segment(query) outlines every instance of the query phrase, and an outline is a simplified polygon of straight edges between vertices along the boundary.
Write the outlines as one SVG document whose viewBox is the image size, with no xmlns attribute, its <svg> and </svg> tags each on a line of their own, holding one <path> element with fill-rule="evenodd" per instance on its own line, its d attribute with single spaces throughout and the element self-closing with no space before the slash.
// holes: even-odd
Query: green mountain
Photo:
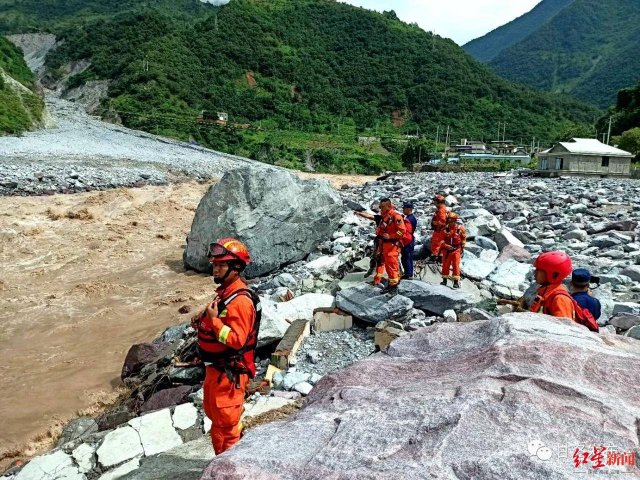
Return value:
<svg viewBox="0 0 640 480">
<path fill-rule="evenodd" d="M 490 63 L 497 72 L 506 78 L 549 91 L 567 93 L 577 98 L 604 107 L 614 104 L 617 90 L 636 83 L 640 75 L 640 3 L 636 0 L 575 0 L 523 40 L 499 53 Z"/>
<path fill-rule="evenodd" d="M 27 66 L 23 58 L 22 52 L 4 38 L 0 36 L 0 135 L 19 133 L 32 128 L 40 123 L 44 109 L 44 103 L 32 90 L 34 86 L 34 76 Z"/>
<path fill-rule="evenodd" d="M 0 0 L 0 32 L 51 31 L 65 41 L 47 57 L 50 77 L 63 79 L 73 61 L 91 59 L 90 67 L 70 79 L 69 88 L 94 79 L 112 80 L 101 113 L 106 117 L 121 120 L 126 126 L 199 142 L 213 148 L 287 166 L 332 171 L 374 172 L 402 166 L 400 160 L 407 133 L 421 132 L 434 139 L 439 126 L 441 140 L 448 125 L 453 138 L 491 138 L 501 121 L 507 124 L 507 135 L 528 143 L 533 136 L 544 141 L 592 122 L 597 110 L 574 101 L 539 92 L 505 81 L 449 40 L 432 35 L 398 20 L 393 11 L 380 14 L 330 0 L 234 0 L 219 8 L 193 0 L 168 1 L 72 0 L 64 2 L 49 0 Z M 230 125 L 224 128 L 198 123 L 195 119 L 202 110 L 228 113 Z M 357 135 L 381 138 L 371 143 L 358 144 Z"/>
<path fill-rule="evenodd" d="M 563 9 L 575 0 L 543 0 L 529 12 L 479 38 L 472 40 L 462 47 L 475 58 L 483 62 L 488 62 L 492 60 L 504 50 L 527 38 L 529 35 L 533 34 Z"/>
<path fill-rule="evenodd" d="M 616 105 L 609 110 L 598 122 L 598 131 L 607 131 L 610 117 L 612 126 L 612 135 L 619 135 L 634 128 L 640 128 L 640 82 L 634 87 L 623 89 L 618 92 Z"/>
</svg>

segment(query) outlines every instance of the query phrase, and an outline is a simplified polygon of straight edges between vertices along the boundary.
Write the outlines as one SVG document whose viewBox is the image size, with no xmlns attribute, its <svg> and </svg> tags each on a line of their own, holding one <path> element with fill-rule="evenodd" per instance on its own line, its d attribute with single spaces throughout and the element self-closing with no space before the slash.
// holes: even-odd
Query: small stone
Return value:
<svg viewBox="0 0 640 480">
<path fill-rule="evenodd" d="M 445 310 L 443 314 L 443 318 L 444 317 L 446 322 L 456 322 L 457 320 L 457 316 L 455 311 L 453 310 Z"/>
<path fill-rule="evenodd" d="M 309 383 L 305 381 L 306 382 L 302 382 L 298 383 L 294 386 L 294 390 L 300 393 L 304 396 L 306 396 L 310 393 L 313 388 L 313 386 Z"/>
<path fill-rule="evenodd" d="M 192 307 L 188 305 L 184 305 L 180 307 L 178 311 L 181 314 L 186 314 L 191 312 L 192 308 Z"/>
</svg>

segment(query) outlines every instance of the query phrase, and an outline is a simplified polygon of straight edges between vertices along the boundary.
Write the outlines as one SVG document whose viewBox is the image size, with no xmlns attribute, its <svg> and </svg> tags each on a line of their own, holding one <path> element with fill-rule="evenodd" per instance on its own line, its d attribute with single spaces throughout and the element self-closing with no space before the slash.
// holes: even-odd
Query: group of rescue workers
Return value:
<svg viewBox="0 0 640 480">
<path fill-rule="evenodd" d="M 206 415 L 212 421 L 211 434 L 214 450 L 217 455 L 228 449 L 240 439 L 242 432 L 241 416 L 248 382 L 255 376 L 255 352 L 261 316 L 259 299 L 240 276 L 251 260 L 247 247 L 237 239 L 224 238 L 210 245 L 207 254 L 212 267 L 212 276 L 218 287 L 212 302 L 201 312 L 192 318 L 192 327 L 197 330 L 199 353 L 206 369 L 203 406 Z M 572 272 L 572 261 L 565 252 L 553 251 L 540 254 L 534 262 L 536 282 L 539 286 L 535 300 L 528 306 L 522 298 L 518 303 L 521 308 L 540 313 L 571 319 L 594 331 L 598 331 L 597 319 L 600 315 L 600 303 L 588 293 L 592 279 L 590 273 L 582 268 L 573 271 L 570 294 L 563 282 Z M 386 270 L 389 282 L 382 292 L 390 294 L 396 293 L 401 279 L 401 271 L 398 259 L 401 254 L 405 280 L 413 277 L 414 234 L 417 224 L 410 201 L 403 204 L 403 214 L 396 212 L 390 199 L 384 198 L 372 210 L 379 213 L 354 212 L 359 216 L 375 221 L 376 227 L 371 272 L 375 270 L 373 285 L 380 286 Z M 436 211 L 432 219 L 431 260 L 442 264 L 442 285 L 447 285 L 447 280 L 453 280 L 453 288 L 460 288 L 461 262 L 466 241 L 466 233 L 458 214 L 447 211 L 443 195 L 435 195 Z"/>
</svg>

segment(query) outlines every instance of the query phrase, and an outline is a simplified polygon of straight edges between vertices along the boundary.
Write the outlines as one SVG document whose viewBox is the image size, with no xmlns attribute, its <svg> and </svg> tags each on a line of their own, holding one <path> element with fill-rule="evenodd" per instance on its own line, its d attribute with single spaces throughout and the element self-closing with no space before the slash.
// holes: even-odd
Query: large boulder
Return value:
<svg viewBox="0 0 640 480">
<path fill-rule="evenodd" d="M 454 290 L 445 286 L 432 284 L 420 281 L 410 280 L 400 282 L 399 292 L 400 294 L 413 300 L 414 307 L 431 314 L 443 316 L 446 310 L 462 311 L 475 305 L 479 301 L 473 296 L 466 292 L 459 290 Z"/>
<path fill-rule="evenodd" d="M 194 218 L 183 258 L 185 267 L 207 273 L 210 267 L 206 254 L 210 243 L 222 237 L 236 237 L 249 247 L 253 261 L 246 271 L 247 276 L 252 277 L 263 275 L 289 263 L 303 259 L 336 230 L 343 211 L 342 200 L 327 182 L 318 180 L 303 181 L 287 171 L 245 168 L 227 172 L 221 180 L 210 188 L 200 202 Z"/>
<path fill-rule="evenodd" d="M 311 392 L 304 407 L 288 419 L 251 429 L 238 444 L 210 464 L 203 475 L 202 480 L 254 478 L 302 479 L 321 478 L 360 479 L 572 479 L 577 478 L 572 454 L 576 448 L 588 450 L 604 445 L 623 453 L 640 449 L 637 428 L 640 406 L 637 400 L 640 381 L 640 343 L 634 339 L 615 336 L 600 336 L 575 323 L 536 314 L 524 313 L 468 323 L 441 323 L 404 335 L 393 342 L 386 353 L 380 353 L 324 377 Z"/>
<path fill-rule="evenodd" d="M 501 229 L 501 225 L 498 219 L 488 211 L 479 207 L 478 209 L 462 209 L 459 213 L 464 222 L 468 237 L 473 238 L 479 236 L 490 236 Z"/>
<path fill-rule="evenodd" d="M 361 284 L 361 285 L 343 290 L 339 291 L 336 297 L 336 306 L 340 309 L 351 314 L 355 317 L 371 324 L 376 324 L 381 321 L 386 320 L 405 319 L 413 307 L 413 302 L 404 296 L 400 295 L 390 296 L 381 293 L 380 289 L 367 284 Z"/>
</svg>

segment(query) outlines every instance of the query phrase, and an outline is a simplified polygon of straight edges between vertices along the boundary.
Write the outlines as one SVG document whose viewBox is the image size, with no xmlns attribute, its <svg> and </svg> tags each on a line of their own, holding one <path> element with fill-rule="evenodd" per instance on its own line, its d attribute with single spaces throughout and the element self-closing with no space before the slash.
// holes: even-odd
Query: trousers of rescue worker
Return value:
<svg viewBox="0 0 640 480">
<path fill-rule="evenodd" d="M 442 270 L 442 275 L 443 279 L 460 280 L 461 272 L 461 268 L 462 248 L 456 248 L 451 251 L 445 247 L 440 250 L 443 255 Z"/>
<path fill-rule="evenodd" d="M 207 366 L 205 380 L 203 387 L 204 391 L 203 407 L 207 417 L 213 421 L 210 433 L 215 453 L 219 455 L 239 441 L 242 431 L 241 417 L 243 409 L 246 386 L 248 382 L 248 374 L 240 374 L 237 379 L 230 380 L 226 374 L 211 366 Z"/>
<path fill-rule="evenodd" d="M 431 254 L 435 256 L 439 255 L 439 248 L 441 244 L 445 238 L 445 233 L 444 229 L 440 230 L 434 230 L 431 239 Z"/>
<path fill-rule="evenodd" d="M 401 260 L 405 278 L 406 277 L 413 277 L 413 258 L 415 247 L 415 245 L 412 241 L 412 243 L 402 248 L 401 255 Z"/>
<path fill-rule="evenodd" d="M 389 285 L 393 286 L 398 284 L 400 280 L 400 268 L 399 257 L 401 250 L 396 242 L 383 241 L 381 244 L 382 254 L 382 262 L 376 267 L 376 274 L 374 278 L 374 283 L 379 284 L 383 277 L 384 272 L 386 271 L 389 281 Z"/>
</svg>

